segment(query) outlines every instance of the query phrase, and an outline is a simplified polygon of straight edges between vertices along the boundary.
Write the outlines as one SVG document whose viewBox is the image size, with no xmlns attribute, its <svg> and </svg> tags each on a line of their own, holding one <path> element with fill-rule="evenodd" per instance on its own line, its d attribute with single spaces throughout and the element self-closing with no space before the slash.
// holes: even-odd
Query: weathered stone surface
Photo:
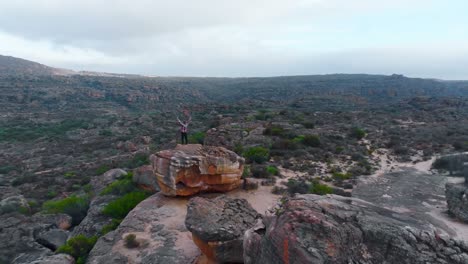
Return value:
<svg viewBox="0 0 468 264">
<path fill-rule="evenodd" d="M 71 235 L 72 237 L 77 235 L 82 234 L 89 237 L 97 234 L 101 231 L 103 227 L 111 222 L 112 218 L 102 213 L 103 209 L 108 203 L 117 198 L 117 196 L 113 195 L 105 195 L 103 196 L 96 196 L 91 202 L 86 217 L 81 221 L 79 225 L 74 228 Z"/>
<path fill-rule="evenodd" d="M 191 234 L 186 228 L 184 224 L 187 200 L 182 198 L 169 198 L 159 193 L 150 197 L 142 202 L 130 212 L 115 231 L 110 232 L 99 239 L 90 253 L 87 263 L 92 264 L 113 264 L 140 263 L 147 264 L 162 263 L 166 264 L 179 263 L 192 263 L 199 257 L 200 253 L 199 249 L 193 244 Z M 124 237 L 129 234 L 135 234 L 139 246 L 131 249 L 124 246 Z"/>
<path fill-rule="evenodd" d="M 68 238 L 69 232 L 59 229 L 52 229 L 47 231 L 41 232 L 38 236 L 36 240 L 37 242 L 54 251 L 59 247 L 65 244 Z"/>
<path fill-rule="evenodd" d="M 11 213 L 0 216 L 0 244 L 0 263 L 29 263 L 43 257 L 54 253 L 48 248 L 37 242 L 38 235 L 52 229 L 62 228 L 65 229 L 71 227 L 71 217 L 63 214 L 52 215 L 36 214 L 30 217 L 17 213 Z"/>
<path fill-rule="evenodd" d="M 109 170 L 102 175 L 95 177 L 94 176 L 91 180 L 91 185 L 92 185 L 95 192 L 95 193 L 99 193 L 107 186 L 113 182 L 118 178 L 128 173 L 125 170 L 117 168 Z"/>
<path fill-rule="evenodd" d="M 56 255 L 46 256 L 31 262 L 24 262 L 20 264 L 74 264 L 75 262 L 74 258 L 72 256 L 65 254 L 58 254 Z M 19 264 L 21 263 L 16 263 Z"/>
<path fill-rule="evenodd" d="M 410 264 L 437 263 L 468 263 L 468 251 L 465 243 L 448 238 L 433 231 L 429 224 L 417 220 L 406 215 L 378 207 L 361 200 L 336 196 L 320 196 L 310 195 L 299 195 L 290 199 L 281 205 L 276 216 L 264 218 L 262 223 L 246 232 L 244 242 L 244 259 L 245 263 L 350 263 L 406 263 Z"/>
<path fill-rule="evenodd" d="M 134 171 L 133 180 L 140 188 L 153 192 L 157 192 L 160 191 L 160 188 L 152 166 L 153 165 L 147 165 L 136 168 Z"/>
<path fill-rule="evenodd" d="M 219 263 L 243 263 L 243 236 L 245 231 L 254 225 L 260 216 L 245 199 L 240 199 L 230 198 L 226 196 L 220 196 L 214 199 L 210 199 L 199 197 L 192 198 L 187 207 L 187 216 L 185 222 L 187 229 L 191 231 L 195 243 L 208 258 Z"/>
<path fill-rule="evenodd" d="M 29 210 L 29 206 L 27 200 L 22 196 L 24 195 L 17 195 L 15 196 L 11 196 L 4 199 L 0 201 L 0 215 L 3 214 L 11 212 L 18 211 L 20 207 L 26 209 L 24 210 Z"/>
<path fill-rule="evenodd" d="M 448 210 L 451 215 L 464 222 L 468 222 L 468 185 L 465 184 L 447 183 L 445 192 L 447 201 Z"/>
<path fill-rule="evenodd" d="M 226 192 L 235 189 L 241 185 L 241 176 L 243 171 L 244 159 L 233 152 L 221 147 L 204 146 L 197 144 L 192 144 L 188 145 L 179 145 L 174 149 L 161 151 L 155 154 L 150 157 L 154 172 L 157 178 L 158 184 L 163 194 L 169 196 L 188 196 L 196 193 L 209 191 Z"/>
</svg>

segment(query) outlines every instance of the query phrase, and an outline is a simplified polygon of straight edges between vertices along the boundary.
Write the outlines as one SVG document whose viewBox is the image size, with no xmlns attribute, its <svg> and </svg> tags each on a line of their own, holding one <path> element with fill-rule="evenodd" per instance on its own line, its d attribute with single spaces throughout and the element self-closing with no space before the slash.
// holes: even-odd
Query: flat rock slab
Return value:
<svg viewBox="0 0 468 264">
<path fill-rule="evenodd" d="M 181 198 L 169 198 L 159 193 L 150 197 L 142 202 L 130 212 L 117 229 L 100 238 L 93 249 L 90 253 L 87 263 L 96 264 L 111 264 L 142 263 L 146 264 L 161 263 L 167 264 L 176 263 L 193 263 L 201 255 L 200 251 L 193 242 L 191 233 L 186 228 L 184 222 L 186 215 L 186 209 L 187 199 Z M 135 248 L 128 248 L 125 246 L 124 239 L 129 234 L 135 234 L 139 246 Z"/>
<path fill-rule="evenodd" d="M 361 176 L 357 186 L 353 189 L 352 196 L 364 200 L 368 201 L 374 204 L 431 224 L 440 232 L 445 233 L 452 237 L 456 237 L 468 241 L 468 225 L 460 227 L 460 224 L 449 218 L 446 212 L 447 208 L 445 194 L 445 185 L 448 177 L 436 174 L 425 173 L 412 168 L 403 168 L 402 171 L 385 173 L 377 177 L 373 176 Z"/>
<path fill-rule="evenodd" d="M 425 222 L 372 204 L 355 198 L 349 198 L 333 195 L 321 196 L 309 194 L 299 195 L 286 201 L 280 206 L 276 215 L 264 218 L 262 222 L 247 231 L 244 240 L 244 260 L 246 264 L 321 263 L 347 264 L 352 263 L 400 263 L 404 264 L 449 263 L 468 264 L 468 244 L 438 234 L 431 229 L 431 225 Z"/>
</svg>

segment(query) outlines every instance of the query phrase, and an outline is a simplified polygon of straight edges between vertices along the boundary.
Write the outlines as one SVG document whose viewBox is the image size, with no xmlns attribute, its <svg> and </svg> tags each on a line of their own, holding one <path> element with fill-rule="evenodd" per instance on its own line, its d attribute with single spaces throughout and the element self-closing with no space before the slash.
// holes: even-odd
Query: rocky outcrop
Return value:
<svg viewBox="0 0 468 264">
<path fill-rule="evenodd" d="M 459 184 L 455 183 L 446 183 L 446 189 L 445 194 L 447 201 L 448 211 L 451 215 L 460 220 L 468 223 L 468 185 L 463 183 Z"/>
<path fill-rule="evenodd" d="M 142 189 L 149 191 L 154 192 L 154 193 L 160 191 L 160 188 L 157 179 L 154 174 L 152 165 L 145 165 L 140 167 L 139 167 L 134 170 L 133 181 Z"/>
<path fill-rule="evenodd" d="M 56 254 L 58 255 L 45 256 L 31 262 L 27 261 L 28 262 L 14 262 L 14 264 L 75 264 L 75 261 L 73 257 L 69 255 L 65 254 Z"/>
<path fill-rule="evenodd" d="M 81 221 L 79 225 L 74 228 L 72 232 L 72 237 L 80 234 L 90 237 L 100 233 L 103 227 L 108 224 L 112 223 L 112 218 L 102 212 L 105 206 L 110 202 L 116 199 L 118 197 L 114 195 L 106 195 L 102 196 L 96 196 L 91 202 L 85 218 Z"/>
<path fill-rule="evenodd" d="M 91 184 L 93 187 L 94 192 L 98 194 L 106 187 L 120 177 L 127 174 L 128 173 L 124 170 L 119 168 L 109 170 L 102 175 L 95 177 L 94 176 L 91 180 Z"/>
<path fill-rule="evenodd" d="M 4 199 L 0 201 L 0 215 L 3 214 L 21 210 L 21 208 L 29 212 L 30 208 L 27 201 L 23 196 L 24 195 L 17 195 L 15 196 L 11 196 Z"/>
<path fill-rule="evenodd" d="M 37 238 L 37 242 L 41 244 L 54 251 L 60 247 L 61 246 L 65 244 L 69 236 L 69 232 L 64 230 L 58 229 L 52 229 L 40 233 Z"/>
<path fill-rule="evenodd" d="M 129 213 L 116 230 L 110 232 L 100 238 L 90 253 L 86 263 L 91 264 L 116 264 L 139 263 L 145 264 L 160 263 L 170 264 L 175 263 L 192 263 L 199 257 L 200 253 L 199 249 L 193 244 L 191 234 L 186 228 L 184 224 L 186 212 L 186 200 L 182 198 L 169 198 L 159 193 L 150 197 L 142 202 Z M 125 237 L 129 234 L 135 234 L 138 247 L 132 248 L 125 247 Z"/>
<path fill-rule="evenodd" d="M 27 216 L 17 213 L 11 213 L 0 216 L 0 263 L 30 263 L 46 256 L 52 255 L 53 251 L 48 246 L 43 244 L 41 238 L 44 233 L 53 230 L 70 228 L 72 220 L 70 216 L 63 214 L 52 215 L 36 214 L 32 216 Z"/>
<path fill-rule="evenodd" d="M 199 197 L 192 198 L 187 207 L 187 216 L 185 222 L 187 229 L 191 231 L 194 242 L 208 258 L 218 263 L 243 263 L 243 237 L 246 230 L 253 227 L 260 215 L 255 211 L 245 199 L 236 199 L 225 196 L 220 196 L 214 199 L 210 199 Z"/>
<path fill-rule="evenodd" d="M 360 200 L 335 196 L 300 195 L 290 199 L 281 205 L 276 215 L 263 219 L 263 222 L 246 232 L 244 242 L 244 259 L 245 263 L 350 263 L 409 263 L 413 264 L 434 263 L 468 263 L 468 245 L 433 231 L 429 225 L 414 219 L 408 216 L 375 206 Z"/>
<path fill-rule="evenodd" d="M 244 159 L 233 152 L 221 147 L 204 146 L 197 144 L 192 144 L 188 145 L 179 145 L 174 149 L 161 151 L 155 154 L 150 157 L 153 168 L 155 174 L 162 193 L 167 196 L 188 196 L 196 193 L 212 191 L 221 192 L 226 192 L 235 189 L 241 185 L 241 176 L 243 171 Z"/>
</svg>

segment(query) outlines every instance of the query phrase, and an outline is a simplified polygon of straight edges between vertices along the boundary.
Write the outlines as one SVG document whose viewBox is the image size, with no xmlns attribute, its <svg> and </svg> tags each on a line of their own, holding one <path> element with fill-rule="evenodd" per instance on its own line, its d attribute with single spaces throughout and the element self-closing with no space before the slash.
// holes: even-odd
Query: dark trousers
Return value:
<svg viewBox="0 0 468 264">
<path fill-rule="evenodd" d="M 181 132 L 181 140 L 182 144 L 188 144 L 188 141 L 187 132 Z"/>
</svg>

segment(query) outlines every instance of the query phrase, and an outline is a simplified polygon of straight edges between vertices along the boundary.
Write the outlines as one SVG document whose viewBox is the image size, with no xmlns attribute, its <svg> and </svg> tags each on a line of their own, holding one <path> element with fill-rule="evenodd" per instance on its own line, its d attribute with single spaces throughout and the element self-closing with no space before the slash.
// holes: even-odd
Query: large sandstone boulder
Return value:
<svg viewBox="0 0 468 264">
<path fill-rule="evenodd" d="M 186 200 L 183 198 L 170 198 L 158 193 L 146 199 L 139 204 L 129 213 L 116 230 L 110 232 L 99 238 L 96 244 L 91 251 L 87 260 L 87 264 L 119 264 L 136 263 L 147 264 L 162 263 L 167 264 L 194 263 L 201 253 L 192 240 L 191 234 L 186 228 L 184 224 L 186 213 Z M 133 248 L 125 247 L 125 237 L 130 234 L 135 234 L 138 246 Z"/>
<path fill-rule="evenodd" d="M 338 264 L 359 263 L 399 263 L 403 264 L 444 263 L 468 263 L 468 247 L 465 243 L 448 238 L 448 236 L 434 232 L 429 225 L 418 221 L 405 214 L 401 214 L 375 206 L 361 200 L 336 196 L 320 196 L 310 195 L 300 195 L 290 199 L 280 206 L 276 215 L 264 219 L 262 223 L 246 232 L 244 242 L 244 263 L 267 263 L 271 264 L 296 263 L 334 263 Z"/>
<path fill-rule="evenodd" d="M 191 231 L 194 242 L 208 258 L 218 263 L 243 263 L 243 242 L 244 232 L 255 225 L 256 221 L 260 216 L 250 205 L 245 199 L 236 199 L 225 196 L 220 196 L 214 199 L 208 199 L 200 197 L 191 198 L 187 207 L 187 216 L 185 222 L 187 229 Z"/>
<path fill-rule="evenodd" d="M 167 196 L 189 196 L 201 192 L 213 191 L 218 192 L 226 192 L 235 189 L 241 185 L 241 177 L 244 165 L 244 159 L 233 152 L 221 147 L 205 146 L 197 144 L 192 144 L 188 145 L 179 145 L 174 149 L 161 151 L 155 154 L 150 157 L 153 168 L 155 174 L 162 193 Z"/>
<path fill-rule="evenodd" d="M 461 221 L 468 222 L 468 185 L 461 183 L 462 184 L 452 183 L 446 183 L 446 189 L 445 193 L 447 201 L 448 210 L 450 214 Z"/>
</svg>

